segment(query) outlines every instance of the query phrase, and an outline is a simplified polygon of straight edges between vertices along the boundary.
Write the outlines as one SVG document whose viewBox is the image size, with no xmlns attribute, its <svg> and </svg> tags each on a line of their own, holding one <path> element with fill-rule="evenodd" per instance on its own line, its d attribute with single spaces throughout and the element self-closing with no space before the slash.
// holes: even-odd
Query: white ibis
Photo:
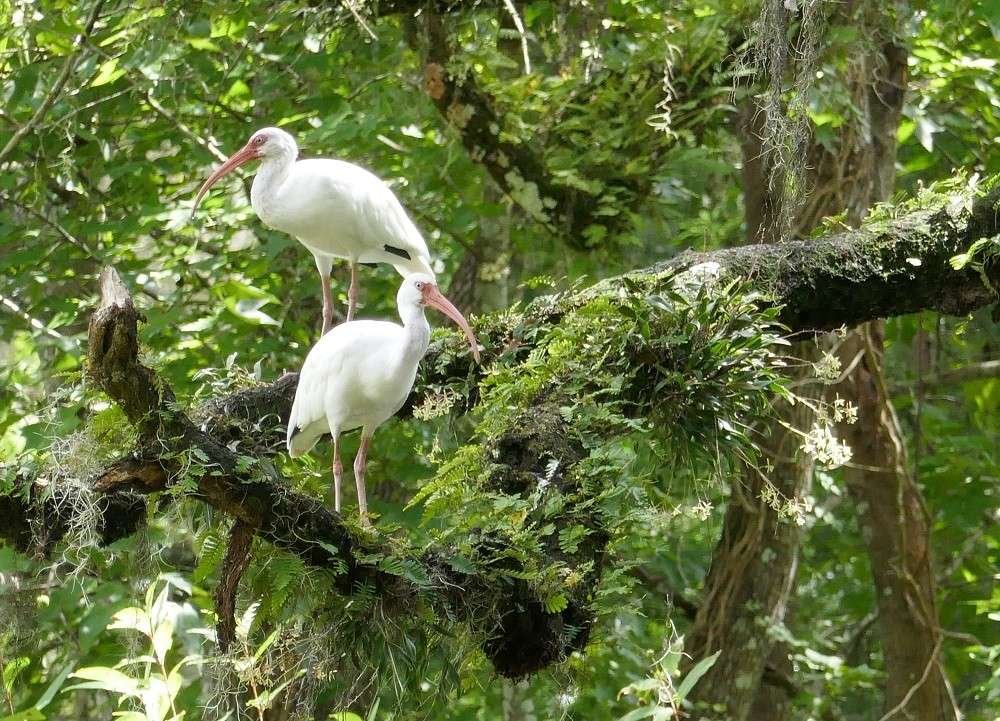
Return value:
<svg viewBox="0 0 1000 721">
<path fill-rule="evenodd" d="M 292 458 L 306 454 L 324 433 L 331 433 L 333 441 L 334 508 L 340 512 L 342 468 L 339 451 L 340 433 L 361 427 L 361 439 L 354 466 L 361 521 L 369 526 L 364 480 L 367 453 L 374 430 L 402 407 L 413 385 L 418 365 L 429 345 L 430 327 L 424 315 L 424 306 L 431 306 L 452 319 L 465 333 L 477 363 L 480 358 L 475 335 L 462 314 L 438 290 L 433 275 L 413 273 L 405 278 L 397 294 L 397 306 L 402 325 L 386 321 L 362 320 L 341 324 L 322 337 L 310 351 L 302 368 L 288 424 L 287 447 Z"/>
<path fill-rule="evenodd" d="M 270 127 L 256 131 L 244 147 L 234 154 L 203 183 L 194 201 L 193 215 L 205 193 L 219 180 L 237 168 L 256 159 L 262 162 L 251 187 L 251 204 L 261 221 L 270 227 L 293 235 L 313 254 L 321 279 L 323 298 L 323 334 L 332 327 L 332 298 L 330 276 L 333 258 L 346 258 L 350 263 L 351 279 L 348 294 L 347 321 L 353 320 L 357 303 L 357 263 L 389 263 L 403 276 L 419 272 L 433 277 L 428 249 L 422 236 L 390 188 L 374 174 L 352 163 L 334 159 L 297 159 L 298 147 L 293 137 L 281 129 Z"/>
</svg>

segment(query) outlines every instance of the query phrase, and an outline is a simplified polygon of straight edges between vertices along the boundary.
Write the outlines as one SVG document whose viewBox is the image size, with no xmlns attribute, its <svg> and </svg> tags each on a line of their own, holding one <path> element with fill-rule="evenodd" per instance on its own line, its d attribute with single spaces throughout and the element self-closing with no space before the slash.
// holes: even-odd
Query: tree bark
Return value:
<svg viewBox="0 0 1000 721">
<path fill-rule="evenodd" d="M 517 679 L 560 661 L 586 644 L 593 618 L 592 595 L 600 577 L 608 537 L 597 518 L 567 513 L 565 518 L 551 518 L 555 533 L 585 521 L 590 535 L 572 553 L 543 543 L 544 551 L 581 568 L 579 589 L 566 592 L 561 611 L 552 611 L 522 574 L 520 562 L 507 556 L 509 541 L 491 534 L 469 539 L 474 563 L 481 568 L 507 569 L 510 574 L 457 570 L 449 561 L 457 551 L 447 547 L 405 552 L 393 540 L 358 533 L 315 500 L 294 491 L 263 457 L 278 450 L 263 431 L 257 461 L 250 466 L 221 440 L 234 428 L 205 420 L 198 428 L 179 406 L 169 386 L 139 360 L 137 324 L 139 316 L 115 269 L 106 267 L 100 278 L 101 303 L 91 318 L 87 368 L 89 378 L 115 401 L 138 431 L 139 455 L 115 462 L 92 481 L 92 490 L 114 499 L 127 491 L 149 493 L 163 490 L 183 479 L 194 486 L 193 497 L 233 516 L 235 523 L 218 593 L 221 639 L 228 642 L 232 629 L 235 586 L 247 563 L 254 534 L 318 567 L 333 571 L 333 588 L 341 594 L 374 593 L 400 614 L 415 613 L 419 603 L 426 603 L 444 623 L 459 620 L 469 625 L 498 674 Z M 543 476 L 549 480 L 537 513 L 543 513 L 546 494 L 581 494 L 572 466 L 587 455 L 577 438 L 571 435 L 555 398 L 541 402 L 507 431 L 491 441 L 489 478 L 480 481 L 486 488 L 510 495 L 527 492 Z M 287 421 L 287 407 L 271 391 L 272 406 L 245 392 L 208 406 L 229 413 L 266 410 L 262 422 L 273 419 L 275 425 Z M 420 570 L 409 574 L 393 570 L 402 562 Z M 393 557 L 398 562 L 385 569 L 378 561 Z M 23 538 L 23 530 L 14 526 L 13 537 Z M 63 484 L 47 479 L 52 486 L 66 490 Z"/>
<path fill-rule="evenodd" d="M 967 203 L 955 194 L 935 200 L 932 205 L 894 213 L 891 221 L 879 221 L 875 227 L 827 234 L 812 241 L 741 247 L 705 253 L 688 253 L 578 292 L 540 297 L 519 312 L 473 319 L 484 345 L 484 364 L 478 367 L 461 351 L 463 340 L 454 333 L 432 343 L 405 412 L 439 389 L 459 385 L 474 397 L 481 370 L 493 363 L 509 363 L 525 357 L 534 346 L 533 341 L 558 325 L 562 316 L 600 294 L 657 293 L 671 286 L 675 274 L 699 265 L 716 264 L 724 277 L 750 279 L 762 294 L 762 301 L 780 305 L 779 320 L 793 332 L 825 330 L 860 321 L 926 310 L 963 315 L 997 300 L 976 270 L 953 270 L 947 260 L 968 248 L 976 239 L 1000 234 L 1000 187 Z M 295 391 L 298 374 L 290 373 L 270 383 L 212 400 L 198 411 L 199 429 L 184 427 L 188 442 L 202 433 L 216 449 L 246 436 L 247 423 L 255 425 L 253 452 L 260 456 L 272 455 L 283 448 L 283 429 Z M 131 487 L 147 492 L 162 489 L 168 469 L 155 457 L 127 456 L 109 465 L 97 478 L 97 490 L 118 500 L 114 514 L 127 523 L 107 525 L 107 541 L 127 535 L 146 513 L 117 492 Z M 46 514 L 57 529 L 60 523 L 58 510 L 27 496 L 0 497 L 0 538 L 23 550 L 31 536 L 28 520 Z M 253 505 L 269 508 L 273 502 L 266 489 L 250 486 L 247 494 L 232 499 L 222 493 L 204 496 L 235 516 L 250 514 L 240 508 L 254 497 Z M 297 517 L 315 522 L 305 506 L 282 509 Z M 1000 284 L 1000 267 L 984 269 L 993 286 Z M 143 425 L 146 411 L 139 410 L 136 422 Z M 292 552 L 310 553 L 293 543 Z"/>
<path fill-rule="evenodd" d="M 862 361 L 835 391 L 858 407 L 858 422 L 844 431 L 854 452 L 855 465 L 846 468 L 845 477 L 859 513 L 864 541 L 870 558 L 878 607 L 885 668 L 884 711 L 890 719 L 911 719 L 915 721 L 944 721 L 957 716 L 949 697 L 948 683 L 940 657 L 942 640 L 936 608 L 936 592 L 931 553 L 931 521 L 922 494 L 911 473 L 901 429 L 889 395 L 882 362 L 884 351 L 884 321 L 872 321 L 854 330 L 839 351 L 842 364 L 862 353 Z M 907 70 L 907 50 L 893 39 L 894 28 L 884 26 L 884 15 L 879 17 L 883 25 L 875 27 L 882 42 L 866 60 L 866 85 L 855 89 L 868 111 L 868 141 L 852 161 L 863 169 L 869 198 L 882 201 L 891 195 L 895 176 L 896 135 L 903 104 Z M 863 212 L 858 204 L 848 204 L 849 212 L 859 220 Z"/>
<path fill-rule="evenodd" d="M 943 673 L 926 674 L 940 650 L 928 549 L 928 525 L 923 503 L 900 455 L 899 430 L 887 398 L 878 394 L 885 386 L 878 360 L 863 363 L 837 392 L 859 405 L 859 422 L 848 434 L 861 466 L 890 467 L 891 484 L 874 471 L 850 471 L 847 476 L 865 522 L 879 528 L 866 533 L 885 630 L 887 681 L 885 708 L 912 711 L 919 719 L 949 718 Z M 782 621 L 788 593 L 793 586 L 798 540 L 797 529 L 775 522 L 773 510 L 741 497 L 729 505 L 723 534 L 706 581 L 706 600 L 688 637 L 694 660 L 722 648 L 722 655 L 695 690 L 693 698 L 708 707 L 725 708 L 725 719 L 773 721 L 788 716 L 792 694 L 768 680 L 764 666 L 791 668 L 787 647 L 769 642 L 766 628 Z M 861 9 L 859 18 L 884 40 L 863 60 L 861 77 L 854 78 L 853 90 L 866 114 L 863 128 L 846 125 L 834 153 L 814 142 L 809 153 L 817 191 L 802 208 L 796 225 L 806 231 L 822 217 L 847 209 L 849 223 L 858 225 L 873 203 L 887 199 L 893 188 L 896 134 L 905 88 L 906 52 L 892 40 L 893 29 L 882 27 L 887 18 Z M 783 199 L 767 189 L 782 186 L 773 175 L 784 169 L 768 167 L 767 156 L 758 140 L 762 115 L 752 104 L 746 104 L 737 119 L 743 135 L 745 199 L 748 242 L 773 241 Z M 774 459 L 775 486 L 786 496 L 795 497 L 806 487 L 809 470 L 782 459 L 795 458 L 795 449 L 780 448 Z M 858 338 L 866 337 L 869 355 L 881 353 L 881 321 L 874 321 L 853 332 L 841 353 L 845 366 L 858 350 Z M 785 418 L 797 428 L 808 424 L 809 418 Z M 734 605 L 710 603 L 719 597 L 734 599 Z M 806 362 L 817 352 L 799 347 Z M 780 439 L 786 432 L 775 425 L 771 435 Z M 906 538 L 914 539 L 912 552 L 906 554 Z M 750 479 L 750 490 L 759 494 L 759 487 Z M 904 607 L 907 598 L 918 611 Z M 919 693 L 911 691 L 919 680 Z M 754 525 L 754 514 L 763 515 Z"/>
<path fill-rule="evenodd" d="M 940 657 L 942 640 L 936 608 L 936 590 L 931 551 L 931 520 L 924 499 L 910 471 L 903 437 L 886 389 L 881 361 L 883 348 L 882 323 L 870 323 L 854 332 L 842 348 L 841 357 L 863 352 L 863 359 L 839 391 L 850 391 L 850 398 L 858 407 L 858 422 L 842 430 L 853 450 L 853 465 L 844 473 L 860 519 L 860 525 L 872 568 L 885 668 L 884 712 L 893 720 L 940 721 L 955 718 Z"/>
<path fill-rule="evenodd" d="M 772 644 L 771 629 L 784 623 L 789 596 L 794 587 L 801 533 L 800 527 L 784 518 L 765 499 L 772 495 L 765 490 L 769 485 L 787 499 L 798 497 L 812 465 L 798 452 L 799 439 L 773 423 L 765 455 L 776 461 L 771 472 L 750 468 L 733 484 L 720 540 L 714 552 L 698 613 L 685 641 L 685 652 L 690 654 L 692 663 L 721 650 L 718 659 L 696 686 L 690 698 L 698 712 L 693 718 L 741 721 L 748 718 L 781 719 L 780 712 L 788 710 L 794 691 L 788 672 L 787 651 L 783 653 Z M 782 419 L 800 428 L 811 420 L 811 412 L 801 403 L 782 412 Z M 765 715 L 751 715 L 755 705 L 765 707 Z M 809 353 L 806 344 L 799 344 L 801 353 Z"/>
</svg>

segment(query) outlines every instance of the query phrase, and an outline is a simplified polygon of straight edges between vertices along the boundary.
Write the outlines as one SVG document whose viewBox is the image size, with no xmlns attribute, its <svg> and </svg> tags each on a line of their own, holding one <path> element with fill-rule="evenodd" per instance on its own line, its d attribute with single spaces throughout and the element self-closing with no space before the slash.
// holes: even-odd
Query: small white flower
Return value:
<svg viewBox="0 0 1000 721">
<path fill-rule="evenodd" d="M 697 519 L 703 521 L 707 520 L 710 516 L 714 506 L 706 500 L 703 499 L 690 508 L 690 514 Z"/>
<path fill-rule="evenodd" d="M 838 381 L 841 371 L 841 365 L 840 361 L 836 356 L 829 352 L 824 352 L 822 358 L 813 364 L 813 368 L 817 378 L 828 384 Z"/>
<path fill-rule="evenodd" d="M 858 411 L 857 407 L 838 396 L 834 401 L 833 406 L 833 413 L 834 421 L 838 423 L 842 423 L 852 424 L 856 422 Z"/>
<path fill-rule="evenodd" d="M 852 454 L 851 448 L 845 443 L 837 439 L 829 425 L 818 422 L 806 436 L 802 446 L 802 451 L 811 457 L 819 464 L 829 470 L 843 465 L 850 461 Z"/>
</svg>

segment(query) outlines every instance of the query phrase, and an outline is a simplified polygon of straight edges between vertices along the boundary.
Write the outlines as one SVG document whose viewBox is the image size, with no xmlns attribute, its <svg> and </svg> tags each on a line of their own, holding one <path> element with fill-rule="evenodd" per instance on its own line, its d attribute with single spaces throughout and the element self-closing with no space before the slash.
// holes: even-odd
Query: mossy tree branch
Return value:
<svg viewBox="0 0 1000 721">
<path fill-rule="evenodd" d="M 995 293 L 983 279 L 1000 288 L 1000 268 L 953 270 L 948 261 L 980 238 L 1000 235 L 1000 189 L 995 189 L 966 207 L 940 196 L 928 207 L 915 207 L 886 220 L 869 221 L 861 229 L 830 233 L 807 241 L 745 246 L 709 252 L 690 252 L 624 276 L 634 281 L 633 290 L 625 290 L 621 279 L 611 279 L 579 292 L 539 297 L 522 311 L 478 319 L 477 328 L 485 344 L 483 368 L 495 361 L 522 358 L 567 311 L 600 293 L 656 292 L 667 272 L 716 263 L 723 275 L 749 277 L 763 294 L 781 307 L 779 319 L 794 332 L 822 331 L 879 318 L 927 310 L 957 315 L 967 313 L 996 301 Z M 182 448 L 192 447 L 188 440 L 204 443 L 209 453 L 234 461 L 224 445 L 244 434 L 246 421 L 274 420 L 261 425 L 255 439 L 257 448 L 279 449 L 297 381 L 297 374 L 287 374 L 277 381 L 211 401 L 200 411 L 201 432 L 188 421 L 165 419 Z M 447 335 L 435 342 L 425 359 L 409 408 L 440 387 L 459 384 L 474 396 L 478 370 L 459 351 L 457 336 Z M 109 307 L 119 308 L 114 314 L 130 321 L 136 313 L 129 303 L 116 302 L 124 288 L 108 288 L 111 303 L 96 313 L 91 338 L 91 373 L 100 372 L 114 392 L 120 370 L 105 366 L 112 357 L 131 358 L 138 342 L 126 323 L 120 339 L 108 334 Z M 99 476 L 98 487 L 107 490 L 134 487 L 149 491 L 162 487 L 168 470 L 159 458 L 128 457 L 111 465 Z M 146 379 L 142 391 L 126 386 L 116 391 L 126 403 L 123 408 L 140 429 L 148 425 L 145 435 L 155 434 L 156 424 L 150 424 L 149 409 L 175 403 L 171 391 L 154 384 L 153 374 L 133 360 L 133 371 Z M 221 493 L 216 499 L 223 506 L 234 500 Z"/>
<path fill-rule="evenodd" d="M 565 313 L 601 293 L 641 292 L 654 294 L 666 284 L 670 272 L 715 263 L 724 276 L 748 278 L 769 301 L 780 306 L 779 320 L 794 333 L 821 332 L 877 319 L 930 310 L 949 315 L 962 315 L 998 301 L 996 294 L 983 279 L 1000 289 L 1000 267 L 992 266 L 981 273 L 971 268 L 955 271 L 948 261 L 980 238 L 1000 235 L 1000 186 L 961 211 L 945 206 L 942 198 L 932 206 L 904 211 L 891 220 L 868 221 L 862 228 L 833 232 L 814 239 L 763 245 L 748 245 L 708 252 L 690 252 L 623 276 L 636 282 L 632 291 L 625 289 L 620 278 L 610 279 L 576 293 L 538 297 L 521 312 L 479 318 L 476 329 L 485 345 L 483 369 L 493 361 L 523 358 L 534 346 L 534 340 L 556 325 Z M 289 413 L 297 381 L 296 374 L 287 374 L 277 381 L 213 401 L 207 406 L 207 428 L 215 437 L 232 440 L 244 421 L 256 421 L 269 412 L 283 423 Z M 404 413 L 440 387 L 460 384 L 474 396 L 478 370 L 467 355 L 460 354 L 458 336 L 453 333 L 433 343 L 422 365 L 414 391 Z M 273 425 L 273 436 L 260 438 L 260 442 L 281 443 L 281 424 Z"/>
<path fill-rule="evenodd" d="M 254 423 L 253 444 L 259 458 L 278 452 L 296 381 L 295 375 L 211 402 L 199 410 L 198 426 L 179 408 L 171 390 L 138 359 L 137 313 L 118 275 L 108 268 L 101 278 L 102 301 L 91 322 L 88 362 L 89 377 L 119 405 L 140 434 L 138 452 L 111 464 L 93 480 L 93 488 L 108 499 L 104 515 L 118 513 L 131 494 L 162 491 L 184 475 L 196 498 L 224 512 L 258 536 L 320 568 L 337 569 L 334 584 L 345 595 L 362 585 L 405 605 L 422 597 L 444 615 L 470 622 L 499 673 L 517 677 L 556 662 L 586 641 L 591 621 L 586 598 L 572 599 L 562 611 L 549 613 L 527 584 L 511 577 L 457 571 L 448 564 L 448 549 L 436 549 L 413 559 L 435 583 L 420 585 L 360 559 L 381 551 L 380 541 L 355 535 L 340 518 L 314 500 L 295 492 L 266 461 L 246 470 L 226 444 L 245 435 L 246 421 Z M 1000 233 L 997 209 L 1000 192 L 996 191 L 956 210 L 944 199 L 869 223 L 862 230 L 833 233 L 812 241 L 687 254 L 581 291 L 539 298 L 522 310 L 478 319 L 477 329 L 486 346 L 486 364 L 515 365 L 570 312 L 599 297 L 643 299 L 648 294 L 668 290 L 678 272 L 711 263 L 722 277 L 751 279 L 764 297 L 781 308 L 780 318 L 794 331 L 822 330 L 879 317 L 927 309 L 963 314 L 991 302 L 1000 273 L 996 267 L 955 271 L 947 261 L 978 239 Z M 525 492 L 519 485 L 544 475 L 550 458 L 567 472 L 584 454 L 571 441 L 555 404 L 548 414 L 544 405 L 556 401 L 539 397 L 527 412 L 537 422 L 517 424 L 494 441 L 490 457 L 496 461 L 485 484 L 497 492 L 516 495 Z M 471 365 L 454 335 L 437 339 L 425 362 L 410 406 L 445 386 L 462 388 L 471 406 L 477 393 L 479 368 Z M 600 527 L 593 527 L 592 541 L 575 561 L 591 565 L 599 576 L 605 542 Z M 472 545 L 487 560 L 503 539 L 483 538 Z M 103 523 L 115 539 L 131 532 L 127 524 Z M 3 535 L 23 544 L 26 531 L 15 523 Z M 35 508 L 29 504 L 2 513 L 30 515 Z M 659 364 L 663 359 L 637 357 L 629 362 Z M 597 586 L 595 577 L 582 586 Z"/>
<path fill-rule="evenodd" d="M 594 246 L 594 239 L 622 232 L 632 226 L 631 214 L 653 192 L 656 164 L 671 143 L 671 137 L 646 124 L 631 129 L 629 141 L 646 161 L 640 169 L 630 169 L 616 160 L 629 154 L 617 153 L 615 158 L 593 167 L 576 167 L 578 172 L 596 183 L 602 190 L 585 190 L 561 177 L 548 164 L 545 153 L 535 145 L 510 138 L 504 129 L 509 125 L 500 106 L 473 71 L 456 60 L 455 46 L 448 32 L 449 18 L 445 14 L 457 8 L 459 3 L 432 3 L 421 16 L 426 35 L 424 66 L 424 90 L 446 124 L 453 129 L 471 159 L 483 167 L 502 192 L 567 245 L 580 250 Z M 662 97 L 662 68 L 632 68 L 628 77 L 611 73 L 601 84 L 620 89 L 622 97 L 641 104 L 633 113 L 638 117 L 653 116 Z M 608 113 L 620 114 L 621 106 L 609 103 Z M 588 85 L 579 92 L 591 94 L 594 86 Z M 677 96 L 673 101 L 681 106 L 687 98 Z M 568 145 L 580 140 L 575 138 L 561 141 Z M 567 121 L 575 110 L 565 109 Z M 550 146 L 560 142 L 549 138 Z M 684 91 L 686 82 L 677 84 Z"/>
<path fill-rule="evenodd" d="M 140 435 L 136 452 L 109 465 L 91 481 L 91 489 L 102 496 L 97 505 L 105 543 L 130 535 L 145 518 L 145 505 L 137 496 L 194 484 L 190 495 L 233 517 L 234 525 L 217 595 L 220 619 L 220 640 L 224 645 L 232 636 L 235 586 L 246 566 L 254 534 L 318 567 L 332 571 L 335 590 L 347 596 L 364 587 L 395 608 L 410 609 L 422 598 L 443 618 L 465 621 L 499 674 L 516 678 L 553 664 L 584 644 L 592 619 L 580 603 L 571 603 L 560 612 L 547 611 L 528 583 L 515 577 L 459 571 L 451 566 L 449 549 L 437 549 L 409 558 L 430 581 L 425 583 L 382 569 L 374 558 L 398 558 L 402 550 L 350 529 L 339 515 L 293 489 L 267 462 L 248 468 L 225 444 L 233 416 L 251 413 L 273 418 L 275 427 L 285 422 L 289 410 L 283 390 L 294 389 L 295 376 L 281 378 L 268 393 L 242 393 L 209 405 L 201 411 L 208 417 L 199 429 L 179 407 L 171 389 L 139 359 L 137 332 L 139 316 L 125 287 L 115 270 L 107 267 L 100 276 L 101 302 L 91 319 L 87 366 L 89 378 L 117 403 Z M 40 491 L 35 500 L 26 502 L 16 497 L 0 497 L 0 522 L 11 517 L 0 535 L 20 549 L 30 547 L 31 525 L 20 520 L 40 515 L 47 547 L 58 540 L 67 519 L 45 515 L 60 505 L 48 502 Z M 546 428 L 547 436 L 519 434 L 497 457 L 495 486 L 501 487 L 522 475 L 532 478 L 545 470 L 523 452 L 552 440 L 560 428 Z M 504 552 L 505 539 L 484 537 L 472 545 L 483 560 Z M 515 456 L 516 468 L 504 465 L 505 454 Z M 84 492 L 61 486 L 59 493 Z M 118 514 L 131 520 L 127 527 Z"/>
</svg>

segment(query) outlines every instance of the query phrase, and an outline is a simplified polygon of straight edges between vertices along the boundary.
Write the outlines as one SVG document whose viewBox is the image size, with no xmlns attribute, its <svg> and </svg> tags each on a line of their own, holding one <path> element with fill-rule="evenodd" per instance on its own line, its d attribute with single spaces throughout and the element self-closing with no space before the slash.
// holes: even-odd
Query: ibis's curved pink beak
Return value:
<svg viewBox="0 0 1000 721">
<path fill-rule="evenodd" d="M 195 213 L 202 198 L 212 186 L 225 176 L 237 168 L 259 157 L 257 149 L 249 143 L 224 162 L 220 167 L 213 172 L 203 184 L 197 193 L 191 213 L 192 217 Z"/>
<path fill-rule="evenodd" d="M 425 304 L 438 310 L 455 322 L 463 331 L 469 342 L 472 353 L 477 363 L 481 362 L 478 342 L 469 324 L 460 312 L 440 291 L 436 286 L 428 283 L 424 288 L 422 293 Z"/>
</svg>

